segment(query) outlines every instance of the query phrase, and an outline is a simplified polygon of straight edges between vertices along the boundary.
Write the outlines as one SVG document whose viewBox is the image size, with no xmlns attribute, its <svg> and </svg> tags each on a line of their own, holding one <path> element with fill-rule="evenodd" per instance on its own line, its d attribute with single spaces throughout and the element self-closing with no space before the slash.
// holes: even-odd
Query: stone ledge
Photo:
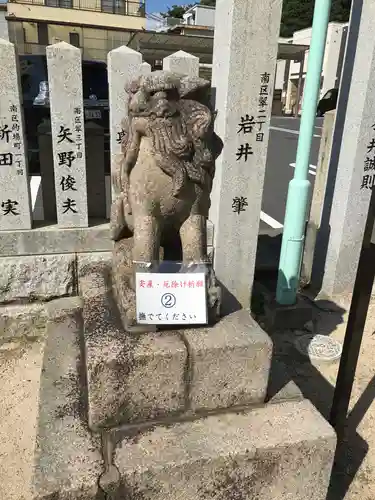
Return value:
<svg viewBox="0 0 375 500">
<path fill-rule="evenodd" d="M 111 261 L 111 252 L 94 252 L 93 253 L 63 254 L 7 257 L 0 257 L 1 272 L 0 277 L 0 304 L 43 302 L 56 298 L 76 295 L 79 288 L 79 283 L 87 263 L 106 261 Z"/>
<path fill-rule="evenodd" d="M 0 256 L 7 257 L 33 255 L 64 254 L 86 252 L 103 252 L 112 251 L 113 243 L 110 238 L 110 231 L 108 223 L 90 221 L 92 225 L 87 228 L 73 228 L 63 229 L 54 224 L 34 228 L 30 230 L 8 231 L 0 231 Z M 207 243 L 209 247 L 212 246 L 213 236 L 213 225 L 208 220 L 207 229 Z"/>
<path fill-rule="evenodd" d="M 4 257 L 0 259 L 1 272 L 0 279 L 0 303 L 43 301 L 58 297 L 75 295 L 75 273 L 76 263 L 74 254 L 57 254 L 53 255 L 44 256 Z"/>
<path fill-rule="evenodd" d="M 125 424 L 141 423 L 149 420 L 156 421 L 184 414 L 191 414 L 265 402 L 272 349 L 272 343 L 266 334 L 255 322 L 247 311 L 240 311 L 227 317 L 211 328 L 184 329 L 138 335 L 127 333 L 123 329 L 110 288 L 110 268 L 103 264 L 96 266 L 88 266 L 81 281 L 81 290 L 84 300 L 83 313 L 89 399 L 89 425 L 94 430 Z"/>
<path fill-rule="evenodd" d="M 4 257 L 9 256 L 40 255 L 57 254 L 66 254 L 82 252 L 103 252 L 112 250 L 112 241 L 110 240 L 109 223 L 100 223 L 86 228 L 75 228 L 63 229 L 54 224 L 28 230 L 16 231 L 0 231 L 0 255 Z"/>
<path fill-rule="evenodd" d="M 311 404 L 306 401 L 276 404 L 242 413 L 229 413 L 189 422 L 173 424 L 165 427 L 154 427 L 124 438 L 118 443 L 114 453 L 114 465 L 118 471 L 119 482 L 107 482 L 106 487 L 112 494 L 111 499 L 116 500 L 127 498 L 151 498 L 155 500 L 173 500 L 177 498 L 198 498 L 202 500 L 216 499 L 253 498 L 260 500 L 283 500 L 288 497 L 297 500 L 325 500 L 327 492 L 336 443 L 335 432 Z"/>
<path fill-rule="evenodd" d="M 101 445 L 99 436 L 92 436 L 87 429 L 85 407 L 85 395 L 81 392 L 85 386 L 82 376 L 84 371 L 80 345 L 81 316 L 80 312 L 81 302 L 77 297 L 53 301 L 46 307 L 48 315 L 47 336 L 41 380 L 36 452 L 33 482 L 34 495 L 32 500 L 50 500 L 54 498 L 61 500 L 104 500 L 104 495 L 98 486 L 98 480 L 103 470 L 103 462 L 101 454 Z"/>
</svg>

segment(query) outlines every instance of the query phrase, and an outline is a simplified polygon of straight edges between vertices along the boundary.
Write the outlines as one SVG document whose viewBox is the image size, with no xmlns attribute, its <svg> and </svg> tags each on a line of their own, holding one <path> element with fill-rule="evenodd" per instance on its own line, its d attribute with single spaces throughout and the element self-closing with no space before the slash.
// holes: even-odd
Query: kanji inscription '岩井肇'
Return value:
<svg viewBox="0 0 375 500">
<path fill-rule="evenodd" d="M 270 91 L 269 87 L 270 83 L 270 73 L 265 72 L 260 75 L 260 86 L 258 100 L 257 113 L 246 113 L 240 117 L 237 130 L 237 134 L 245 139 L 246 137 L 246 142 L 241 142 L 237 148 L 236 157 L 236 162 L 242 162 L 246 163 L 256 152 L 255 144 L 264 142 L 264 126 L 266 122 Z M 247 197 L 239 195 L 232 198 L 232 211 L 238 215 L 245 211 L 248 206 Z"/>
</svg>

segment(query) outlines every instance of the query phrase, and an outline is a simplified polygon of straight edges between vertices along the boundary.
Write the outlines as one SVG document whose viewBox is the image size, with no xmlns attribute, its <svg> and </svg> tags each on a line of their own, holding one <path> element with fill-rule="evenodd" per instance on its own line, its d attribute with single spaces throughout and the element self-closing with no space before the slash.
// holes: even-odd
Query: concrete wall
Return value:
<svg viewBox="0 0 375 500">
<path fill-rule="evenodd" d="M 7 15 L 14 18 L 37 21 L 46 21 L 76 24 L 91 26 L 105 26 L 109 28 L 130 29 L 145 29 L 146 21 L 144 17 L 119 15 L 92 11 L 88 10 L 78 10 L 78 4 L 76 9 L 67 9 L 63 8 L 47 7 L 43 5 L 31 5 L 12 3 L 7 4 L 8 13 Z M 131 4 L 133 9 L 135 9 L 134 4 Z"/>
<path fill-rule="evenodd" d="M 321 94 L 322 97 L 328 90 L 339 86 L 339 79 L 337 76 L 337 68 L 340 56 L 341 42 L 343 35 L 343 25 L 340 23 L 331 23 L 327 36 L 326 51 L 323 66 L 323 84 Z"/>
</svg>

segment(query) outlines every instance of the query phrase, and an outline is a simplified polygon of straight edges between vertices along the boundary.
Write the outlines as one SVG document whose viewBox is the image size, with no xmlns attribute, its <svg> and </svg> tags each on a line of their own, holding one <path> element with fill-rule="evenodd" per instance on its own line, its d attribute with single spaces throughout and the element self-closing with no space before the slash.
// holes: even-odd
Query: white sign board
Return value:
<svg viewBox="0 0 375 500">
<path fill-rule="evenodd" d="M 205 273 L 183 273 L 179 274 L 167 273 L 136 273 L 136 298 L 137 320 L 141 324 L 207 324 L 207 305 Z"/>
</svg>

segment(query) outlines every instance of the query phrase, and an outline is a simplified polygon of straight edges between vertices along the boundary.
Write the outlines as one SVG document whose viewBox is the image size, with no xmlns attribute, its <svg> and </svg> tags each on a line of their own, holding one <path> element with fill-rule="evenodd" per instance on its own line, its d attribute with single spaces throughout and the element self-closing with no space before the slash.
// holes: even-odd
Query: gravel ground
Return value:
<svg viewBox="0 0 375 500">
<path fill-rule="evenodd" d="M 375 406 L 374 402 L 375 392 L 375 299 L 369 308 L 351 401 L 345 441 L 338 446 L 327 500 L 375 500 Z M 320 309 L 316 309 L 316 321 L 308 326 L 306 331 L 273 332 L 272 336 L 274 343 L 275 359 L 281 359 L 285 363 L 290 377 L 299 387 L 306 398 L 310 399 L 325 418 L 329 418 L 339 364 L 339 360 L 335 362 L 311 362 L 300 354 L 295 347 L 295 339 L 310 332 L 329 336 L 343 343 L 350 304 L 349 299 L 340 297 L 341 307 L 334 303 L 322 301 L 318 302 Z"/>
<path fill-rule="evenodd" d="M 39 341 L 26 343 L 14 340 L 4 344 L 0 348 L 0 381 L 1 386 L 0 399 L 0 500 L 28 500 L 32 498 L 31 487 L 32 469 L 36 431 L 39 387 L 43 352 L 43 344 Z"/>
</svg>

